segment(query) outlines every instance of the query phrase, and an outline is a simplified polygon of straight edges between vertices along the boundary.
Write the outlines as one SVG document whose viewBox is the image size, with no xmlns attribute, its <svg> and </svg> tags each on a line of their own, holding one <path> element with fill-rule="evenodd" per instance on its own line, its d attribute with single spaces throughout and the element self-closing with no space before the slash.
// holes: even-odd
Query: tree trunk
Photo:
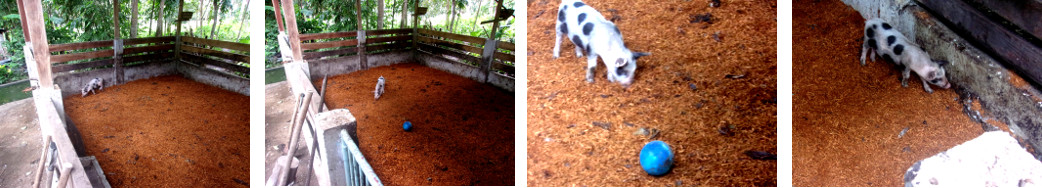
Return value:
<svg viewBox="0 0 1042 188">
<path fill-rule="evenodd" d="M 355 0 L 355 4 L 356 20 L 356 30 L 363 30 L 364 26 L 362 19 L 362 12 L 363 14 L 361 7 L 361 0 Z"/>
<path fill-rule="evenodd" d="M 159 6 L 159 11 L 157 19 L 157 29 L 156 36 L 162 36 L 163 32 L 163 28 L 165 13 L 164 15 L 165 5 L 166 0 L 159 0 L 160 2 Z"/>
<path fill-rule="evenodd" d="M 198 19 L 197 26 L 192 30 L 201 31 L 202 27 L 206 19 L 205 20 L 207 14 L 206 10 L 207 6 L 203 6 L 206 4 L 204 0 L 200 0 L 199 3 L 199 7 L 194 15 L 199 18 Z M 194 33 L 192 34 L 198 36 L 197 33 L 192 32 Z"/>
<path fill-rule="evenodd" d="M 155 18 L 157 17 L 156 15 L 158 7 L 157 1 L 153 1 L 153 2 L 151 5 L 150 15 L 152 16 L 152 19 L 149 20 L 149 24 L 151 31 L 147 32 L 150 33 L 156 33 L 157 31 L 155 26 L 154 25 L 156 22 Z"/>
<path fill-rule="evenodd" d="M 214 4 L 213 8 L 214 8 L 212 17 L 211 18 L 213 23 L 211 29 L 211 31 L 209 39 L 215 39 L 217 33 L 216 32 L 217 23 L 219 19 L 218 20 L 219 11 L 222 9 L 218 6 L 223 5 L 223 3 L 218 3 L 218 0 L 214 0 Z"/>
<path fill-rule="evenodd" d="M 407 7 L 408 3 L 409 0 L 403 0 L 402 7 L 402 13 L 401 28 L 405 28 L 406 27 L 408 11 Z"/>
<path fill-rule="evenodd" d="M 453 0 L 449 2 L 452 3 L 452 7 L 449 11 L 448 22 L 450 23 L 446 24 L 446 25 L 450 33 L 454 31 L 454 25 L 456 16 L 455 11 L 456 13 L 457 3 L 455 0 Z"/>
<path fill-rule="evenodd" d="M 245 8 L 244 6 L 241 12 L 242 16 L 240 20 L 240 27 L 239 31 L 236 35 L 235 39 L 239 39 L 243 30 L 245 30 L 247 29 L 243 28 L 246 21 L 246 15 L 247 15 L 249 11 L 248 9 L 250 2 L 251 1 L 247 1 Z"/>
<path fill-rule="evenodd" d="M 383 29 L 384 17 L 384 0 L 377 0 L 378 8 L 377 25 L 377 29 Z"/>
<path fill-rule="evenodd" d="M 131 25 L 130 38 L 137 38 L 138 26 L 138 0 L 131 0 L 131 10 L 132 14 L 131 21 Z"/>
</svg>

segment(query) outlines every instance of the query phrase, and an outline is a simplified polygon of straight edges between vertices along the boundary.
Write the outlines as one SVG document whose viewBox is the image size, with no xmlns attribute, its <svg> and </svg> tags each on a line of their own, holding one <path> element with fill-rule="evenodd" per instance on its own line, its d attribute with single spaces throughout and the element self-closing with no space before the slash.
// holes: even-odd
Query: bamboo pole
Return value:
<svg viewBox="0 0 1042 188">
<path fill-rule="evenodd" d="M 290 137 L 288 150 L 286 156 L 292 159 L 295 153 L 298 141 L 304 120 L 304 116 L 307 114 L 307 110 L 311 102 L 310 102 L 314 92 L 307 92 L 303 98 L 301 108 L 297 108 L 297 112 L 293 120 L 293 126 Z M 284 166 L 285 167 L 277 180 L 276 185 L 285 185 L 289 174 L 289 171 L 292 160 L 287 160 Z"/>
<path fill-rule="evenodd" d="M 59 179 L 58 186 L 56 187 L 60 188 L 64 188 L 67 187 L 67 184 L 71 176 L 71 172 L 73 167 L 73 164 L 66 162 L 67 163 L 63 163 L 61 173 Z"/>
<path fill-rule="evenodd" d="M 52 136 L 48 135 L 45 140 L 43 149 L 41 157 L 40 156 L 39 164 L 36 170 L 36 175 L 34 176 L 34 180 L 31 187 L 34 188 L 38 188 L 40 184 L 39 183 L 41 180 L 43 171 L 46 164 L 47 155 L 49 155 L 50 147 L 52 140 Z"/>
</svg>

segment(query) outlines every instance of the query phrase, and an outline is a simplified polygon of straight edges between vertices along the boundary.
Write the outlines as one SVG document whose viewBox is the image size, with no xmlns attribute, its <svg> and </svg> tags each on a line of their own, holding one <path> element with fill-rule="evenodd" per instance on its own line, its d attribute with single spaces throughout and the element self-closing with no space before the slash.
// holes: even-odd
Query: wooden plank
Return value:
<svg viewBox="0 0 1042 188">
<path fill-rule="evenodd" d="M 186 53 L 181 53 L 181 57 L 186 61 L 202 65 L 203 64 L 211 65 L 219 67 L 233 71 L 243 73 L 249 73 L 249 68 L 225 62 L 223 62 L 208 58 Z"/>
<path fill-rule="evenodd" d="M 502 41 L 498 41 L 497 48 L 503 49 L 511 51 L 515 51 L 515 44 L 513 43 L 506 42 Z"/>
<path fill-rule="evenodd" d="M 123 60 L 126 64 L 138 62 L 146 62 L 153 61 L 162 60 L 170 58 L 174 56 L 174 52 L 165 52 L 161 53 L 147 54 L 142 55 L 128 56 L 124 57 Z"/>
<path fill-rule="evenodd" d="M 358 42 L 355 38 L 351 40 L 329 41 L 330 42 L 309 43 L 305 43 L 301 44 L 301 50 L 312 50 L 328 48 L 340 47 L 347 46 L 355 46 L 359 43 Z"/>
<path fill-rule="evenodd" d="M 498 62 L 493 62 L 492 67 L 495 70 L 500 70 L 509 74 L 514 74 L 514 66 L 511 66 L 506 64 L 502 62 L 500 62 L 496 61 Z"/>
<path fill-rule="evenodd" d="M 185 52 L 197 53 L 203 55 L 216 57 L 224 59 L 233 61 L 249 63 L 249 57 L 244 55 L 237 54 L 208 49 L 200 48 L 192 46 L 182 46 L 182 51 Z"/>
<path fill-rule="evenodd" d="M 69 54 L 55 55 L 51 58 L 53 64 L 59 63 L 73 61 L 77 60 L 90 59 L 96 58 L 114 56 L 114 50 L 110 49 L 109 50 L 105 50 L 86 52 Z"/>
<path fill-rule="evenodd" d="M 182 36 L 183 42 L 188 43 L 198 44 L 207 46 L 224 48 L 249 53 L 249 44 L 239 43 L 234 42 L 222 41 L 207 39 L 199 38 L 188 36 Z"/>
<path fill-rule="evenodd" d="M 1002 59 L 1005 64 L 1020 73 L 1025 77 L 1037 83 L 1042 83 L 1042 49 L 1012 32 L 997 23 L 991 21 L 984 15 L 977 11 L 970 5 L 963 1 L 921 0 L 922 5 L 926 8 L 935 12 L 955 25 L 962 28 L 951 28 L 969 34 L 970 38 L 966 39 L 976 41 L 983 46 L 978 46 L 983 50 L 992 54 L 996 54 L 998 59 Z"/>
<path fill-rule="evenodd" d="M 163 36 L 161 37 L 155 37 L 141 38 L 125 39 L 124 41 L 124 45 L 127 46 L 142 44 L 159 43 L 171 43 L 175 41 L 177 39 L 173 36 Z"/>
<path fill-rule="evenodd" d="M 90 68 L 106 66 L 113 65 L 113 59 L 102 59 L 104 60 L 99 60 L 87 62 L 71 64 L 57 65 L 52 68 L 52 72 L 55 73 L 65 72 L 70 71 L 83 69 Z"/>
<path fill-rule="evenodd" d="M 411 34 L 412 30 L 411 28 L 408 28 L 404 29 L 394 29 L 374 30 L 366 31 L 367 36 L 390 35 L 388 34 Z"/>
<path fill-rule="evenodd" d="M 431 36 L 444 38 L 463 41 L 472 43 L 477 44 L 483 44 L 485 43 L 485 39 L 483 38 L 471 36 L 457 34 L 438 31 L 423 29 L 418 29 L 419 33 Z"/>
<path fill-rule="evenodd" d="M 26 19 L 25 21 L 29 27 L 23 30 L 24 33 L 32 33 L 30 36 L 32 43 L 33 54 L 37 67 L 37 74 L 36 76 L 39 80 L 39 86 L 43 88 L 54 88 L 53 77 L 51 71 L 51 55 L 49 51 L 43 49 L 49 49 L 44 21 L 42 5 L 40 0 L 33 0 L 24 3 L 24 10 L 26 13 Z M 31 72 L 29 77 L 34 77 Z"/>
<path fill-rule="evenodd" d="M 414 37 L 410 36 L 394 36 L 390 37 L 382 37 L 370 38 L 366 39 L 366 44 L 371 44 L 388 42 L 397 41 L 407 41 L 412 39 Z"/>
<path fill-rule="evenodd" d="M 357 37 L 357 32 L 355 31 L 348 31 L 346 32 L 342 32 L 322 33 L 300 34 L 300 40 L 303 41 L 322 39 L 339 38 Z"/>
<path fill-rule="evenodd" d="M 106 40 L 102 41 L 98 41 L 84 42 L 77 43 L 55 44 L 49 46 L 49 52 L 55 52 L 75 50 L 95 48 L 106 47 L 112 47 L 113 43 L 113 40 Z"/>
<path fill-rule="evenodd" d="M 166 44 L 162 45 L 145 46 L 139 47 L 133 47 L 124 49 L 124 55 L 128 55 L 133 54 L 148 52 L 157 52 L 164 51 L 173 50 L 175 45 L 173 44 Z"/>
<path fill-rule="evenodd" d="M 440 46 L 459 50 L 478 54 L 482 54 L 484 49 L 464 44 L 455 43 L 438 39 L 420 36 L 421 37 L 417 37 L 421 42 L 432 45 L 436 45 Z"/>
<path fill-rule="evenodd" d="M 353 55 L 357 53 L 357 51 L 358 51 L 356 47 L 349 47 L 347 48 L 330 50 L 310 52 L 304 52 L 304 58 L 307 60 L 314 60 L 323 58 L 331 56 L 336 56 L 349 54 Z"/>
<path fill-rule="evenodd" d="M 1011 23 L 1016 25 L 1032 35 L 1036 38 L 1042 38 L 1042 24 L 1039 20 L 1042 16 L 1042 1 L 1034 0 L 967 0 L 978 6 L 983 7 L 1002 17 Z"/>
<path fill-rule="evenodd" d="M 406 42 L 397 42 L 395 43 L 390 43 L 377 45 L 367 46 L 366 50 L 367 52 L 371 52 L 389 50 L 407 49 L 408 48 L 412 45 Z"/>
<path fill-rule="evenodd" d="M 508 54 L 500 52 L 495 52 L 494 54 L 494 58 L 499 60 L 504 61 L 515 62 L 515 56 L 511 54 Z"/>
<path fill-rule="evenodd" d="M 455 57 L 459 59 L 466 60 L 475 63 L 480 63 L 480 58 L 464 54 L 463 53 L 434 46 L 427 44 L 419 43 L 418 46 L 421 49 L 436 54 L 442 54 L 451 56 Z"/>
</svg>

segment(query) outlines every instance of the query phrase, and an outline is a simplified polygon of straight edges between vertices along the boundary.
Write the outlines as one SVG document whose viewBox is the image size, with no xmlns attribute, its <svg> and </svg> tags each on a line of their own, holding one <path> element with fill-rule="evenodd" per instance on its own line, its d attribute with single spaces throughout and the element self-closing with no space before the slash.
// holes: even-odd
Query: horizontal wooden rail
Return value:
<svg viewBox="0 0 1042 188">
<path fill-rule="evenodd" d="M 186 52 L 197 53 L 203 55 L 213 56 L 234 61 L 244 62 L 249 63 L 250 61 L 248 56 L 232 53 L 214 50 L 195 47 L 185 45 L 187 46 L 182 46 L 182 50 Z"/>
<path fill-rule="evenodd" d="M 57 44 L 49 45 L 49 52 L 56 52 L 76 50 L 85 49 L 96 48 L 107 47 L 111 47 L 114 45 L 113 40 L 107 40 L 103 41 L 95 41 L 75 43 Z"/>
<path fill-rule="evenodd" d="M 355 38 L 351 40 L 347 40 L 331 41 L 327 42 L 307 43 L 302 43 L 301 46 L 301 50 L 314 50 L 318 49 L 331 48 L 347 46 L 355 46 L 359 43 L 358 42 Z"/>
<path fill-rule="evenodd" d="M 300 40 L 303 41 L 322 39 L 339 38 L 343 38 L 350 37 L 352 38 L 357 36 L 357 32 L 355 31 L 350 31 L 346 32 L 322 33 L 300 34 Z"/>
<path fill-rule="evenodd" d="M 407 41 L 412 39 L 412 36 L 393 36 L 391 37 L 385 37 L 367 38 L 366 40 L 366 44 L 382 43 L 386 42 L 399 41 Z"/>
<path fill-rule="evenodd" d="M 507 61 L 514 62 L 514 55 L 504 53 L 500 52 L 495 52 L 494 54 L 494 58 L 499 60 L 502 61 Z"/>
<path fill-rule="evenodd" d="M 384 44 L 374 45 L 367 46 L 366 49 L 367 53 L 378 51 L 390 50 L 403 49 L 407 49 L 411 47 L 411 43 L 408 43 L 408 41 L 402 41 L 400 42 L 388 43 Z"/>
<path fill-rule="evenodd" d="M 418 46 L 421 50 L 427 51 L 434 54 L 443 54 L 474 63 L 480 63 L 480 58 L 469 55 L 456 51 L 446 49 L 428 44 L 423 43 L 419 43 Z M 459 62 L 461 63 L 471 65 L 467 63 Z"/>
<path fill-rule="evenodd" d="M 321 51 L 307 52 L 303 52 L 304 59 L 308 60 L 312 60 L 324 58 L 324 57 L 344 55 L 351 54 L 356 54 L 358 51 L 356 47 L 348 47 L 348 48 L 329 50 Z"/>
<path fill-rule="evenodd" d="M 499 70 L 512 74 L 514 73 L 514 66 L 508 65 L 504 63 L 500 62 L 495 62 L 492 64 L 492 68 L 495 70 Z"/>
<path fill-rule="evenodd" d="M 86 52 L 67 54 L 55 55 L 51 57 L 51 63 L 54 64 L 61 63 L 78 60 L 89 59 L 104 57 L 109 57 L 114 56 L 115 50 L 109 49 L 107 50 L 103 50 Z"/>
<path fill-rule="evenodd" d="M 418 29 L 418 32 L 421 34 L 437 37 L 445 38 L 454 40 L 458 40 L 478 44 L 484 44 L 486 39 L 478 37 L 464 35 L 444 32 L 425 29 Z"/>
<path fill-rule="evenodd" d="M 245 73 L 249 73 L 249 68 L 242 66 L 230 63 L 220 61 L 188 53 L 181 53 L 181 57 L 189 62 L 200 64 L 211 65 L 222 68 L 230 70 L 236 72 Z"/>
<path fill-rule="evenodd" d="M 175 42 L 176 38 L 173 36 L 163 36 L 161 37 L 154 37 L 142 38 L 124 39 L 124 45 L 128 46 L 131 45 L 145 44 L 156 43 L 171 43 Z"/>
<path fill-rule="evenodd" d="M 245 52 L 249 52 L 249 44 L 232 42 L 207 39 L 193 37 L 187 36 L 182 36 L 182 41 L 186 43 L 190 43 L 199 45 L 216 47 Z"/>
<path fill-rule="evenodd" d="M 113 65 L 113 59 L 103 59 L 94 61 L 71 64 L 57 65 L 52 68 L 52 72 L 55 73 L 64 72 L 83 69 L 100 67 L 109 66 Z M 123 58 L 124 63 L 150 62 L 155 61 L 165 60 L 173 57 L 173 52 L 165 52 L 163 53 L 147 54 L 143 55 L 129 56 Z"/>
<path fill-rule="evenodd" d="M 165 44 L 161 45 L 144 46 L 140 47 L 133 47 L 124 49 L 124 55 L 141 53 L 148 52 L 156 52 L 173 50 L 175 45 L 173 44 Z"/>
<path fill-rule="evenodd" d="M 442 40 L 421 36 L 417 37 L 421 43 L 445 47 L 454 49 L 478 54 L 482 54 L 483 49 L 478 47 Z"/>
<path fill-rule="evenodd" d="M 411 28 L 407 28 L 405 29 L 392 29 L 378 30 L 374 30 L 366 31 L 366 35 L 369 36 L 387 35 L 390 34 L 409 34 L 413 33 Z"/>
<path fill-rule="evenodd" d="M 505 42 L 501 41 L 499 41 L 497 45 L 497 48 L 503 49 L 511 51 L 515 51 L 514 43 Z"/>
</svg>

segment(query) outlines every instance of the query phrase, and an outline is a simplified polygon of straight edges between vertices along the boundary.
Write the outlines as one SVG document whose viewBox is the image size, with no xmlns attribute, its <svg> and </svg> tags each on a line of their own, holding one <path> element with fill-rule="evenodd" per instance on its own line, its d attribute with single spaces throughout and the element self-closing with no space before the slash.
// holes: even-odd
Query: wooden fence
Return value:
<svg viewBox="0 0 1042 188">
<path fill-rule="evenodd" d="M 378 30 L 364 31 L 362 36 L 360 37 L 358 32 L 354 31 L 344 32 L 305 34 L 300 35 L 301 45 L 301 50 L 303 50 L 303 59 L 310 61 L 363 54 L 373 54 L 396 50 L 411 49 L 409 43 L 412 39 L 411 33 L 412 29 L 389 29 L 387 30 Z M 365 45 L 358 45 L 362 43 Z"/>
<path fill-rule="evenodd" d="M 157 37 L 126 39 L 119 41 L 109 40 L 49 45 L 49 50 L 52 54 L 51 61 L 53 65 L 51 73 L 58 73 L 115 68 L 119 77 L 123 66 L 131 66 L 156 62 L 173 61 L 175 57 L 174 51 L 176 38 L 172 36 Z M 211 66 L 211 69 L 223 72 L 232 73 L 241 77 L 248 77 L 249 70 L 248 66 L 249 62 L 248 53 L 250 44 L 245 44 L 182 36 L 180 55 L 183 61 Z M 116 44 L 120 41 L 124 44 Z"/>
<path fill-rule="evenodd" d="M 489 67 L 491 72 L 495 72 L 512 77 L 514 76 L 514 44 L 501 41 L 490 41 L 484 38 L 463 35 L 425 29 L 418 29 L 419 36 L 417 36 L 418 43 L 416 45 L 419 50 L 434 54 L 441 54 L 455 58 L 456 62 L 480 68 Z M 484 65 L 481 59 L 492 58 L 491 65 Z M 488 46 L 489 50 L 493 50 L 491 54 L 486 54 L 486 45 L 495 42 L 495 46 Z"/>
</svg>

